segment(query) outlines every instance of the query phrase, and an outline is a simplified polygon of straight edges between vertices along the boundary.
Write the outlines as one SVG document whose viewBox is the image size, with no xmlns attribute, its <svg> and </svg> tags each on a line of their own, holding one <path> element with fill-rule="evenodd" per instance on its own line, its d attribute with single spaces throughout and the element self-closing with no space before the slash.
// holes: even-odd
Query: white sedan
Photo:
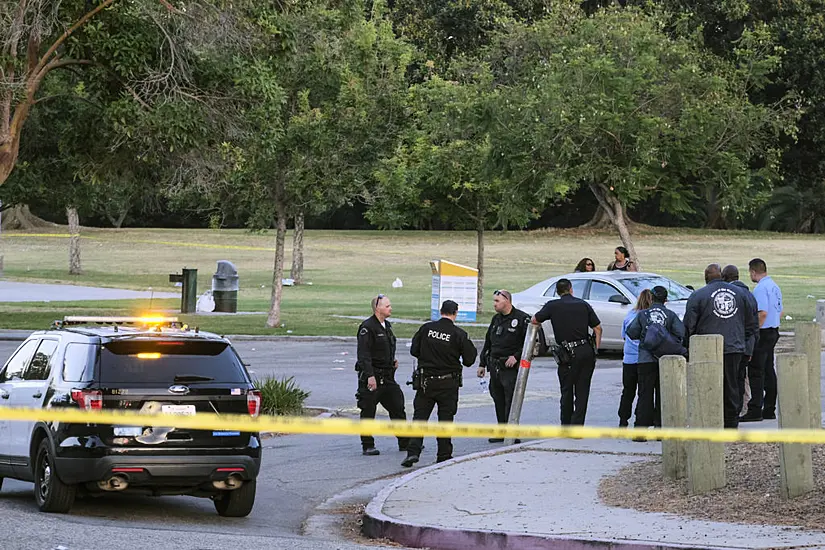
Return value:
<svg viewBox="0 0 825 550">
<path fill-rule="evenodd" d="M 541 282 L 521 292 L 512 294 L 513 306 L 531 315 L 535 313 L 548 301 L 557 299 L 555 284 L 560 278 L 567 278 L 572 282 L 573 295 L 590 303 L 601 321 L 603 331 L 601 349 L 622 351 L 624 341 L 621 336 L 622 323 L 627 314 L 633 307 L 641 291 L 659 285 L 668 289 L 668 302 L 665 306 L 675 312 L 682 319 L 685 312 L 686 302 L 692 290 L 666 277 L 653 273 L 616 271 L 606 272 L 580 272 L 557 276 Z M 542 324 L 548 339 L 553 339 L 553 329 L 549 320 Z"/>
</svg>

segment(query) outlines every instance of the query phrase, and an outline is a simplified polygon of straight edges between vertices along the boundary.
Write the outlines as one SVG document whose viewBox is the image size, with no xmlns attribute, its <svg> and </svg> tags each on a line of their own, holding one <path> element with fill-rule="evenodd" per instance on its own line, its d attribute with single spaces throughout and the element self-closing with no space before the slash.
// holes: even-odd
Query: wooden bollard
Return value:
<svg viewBox="0 0 825 550">
<path fill-rule="evenodd" d="M 808 429 L 810 425 L 808 379 L 808 357 L 803 354 L 777 354 L 777 368 L 779 411 L 779 429 Z M 811 444 L 780 444 L 780 463 L 781 485 L 780 491 L 782 498 L 791 499 L 811 492 L 814 488 Z"/>
<path fill-rule="evenodd" d="M 689 344 L 690 348 L 690 362 L 719 362 L 721 372 L 724 367 L 724 338 L 720 335 L 696 335 L 691 336 Z"/>
<path fill-rule="evenodd" d="M 661 411 L 662 427 L 685 428 L 687 424 L 687 369 L 685 357 L 676 355 L 661 357 L 659 361 L 661 397 Z M 685 441 L 671 440 L 664 440 L 662 444 L 662 453 L 663 473 L 666 478 L 679 479 L 686 477 L 687 460 Z"/>
<path fill-rule="evenodd" d="M 695 362 L 691 361 L 687 368 L 687 416 L 689 428 L 722 429 L 724 424 L 723 417 L 723 365 L 717 361 Z M 726 483 L 725 468 L 725 444 L 706 441 L 687 441 L 686 446 L 688 487 L 691 494 L 702 494 L 724 487 Z M 691 356 L 693 353 L 694 342 L 691 338 Z"/>
<path fill-rule="evenodd" d="M 817 429 L 822 428 L 821 399 L 821 361 L 822 327 L 816 322 L 798 322 L 795 326 L 795 352 L 806 355 L 808 370 L 807 374 L 809 398 L 810 428 Z"/>
</svg>

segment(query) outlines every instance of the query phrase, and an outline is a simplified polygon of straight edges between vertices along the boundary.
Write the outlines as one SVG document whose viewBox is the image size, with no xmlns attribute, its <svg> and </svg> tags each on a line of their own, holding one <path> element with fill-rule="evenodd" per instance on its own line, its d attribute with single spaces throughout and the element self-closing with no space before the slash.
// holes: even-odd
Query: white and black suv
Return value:
<svg viewBox="0 0 825 550">
<path fill-rule="evenodd" d="M 217 335 L 184 328 L 173 318 L 149 320 L 138 318 L 89 318 L 67 317 L 48 330 L 31 333 L 0 370 L 0 407 L 29 408 L 78 408 L 82 410 L 112 409 L 192 415 L 203 413 L 259 415 L 262 394 L 255 389 L 246 368 L 229 341 Z M 253 508 L 261 456 L 260 433 L 248 432 L 45 422 L 0 420 L 0 485 L 5 477 L 34 482 L 36 503 L 43 512 L 69 512 L 77 493 L 93 495 L 114 491 L 136 492 L 151 495 L 188 495 L 211 498 L 220 516 L 246 517 Z"/>
</svg>

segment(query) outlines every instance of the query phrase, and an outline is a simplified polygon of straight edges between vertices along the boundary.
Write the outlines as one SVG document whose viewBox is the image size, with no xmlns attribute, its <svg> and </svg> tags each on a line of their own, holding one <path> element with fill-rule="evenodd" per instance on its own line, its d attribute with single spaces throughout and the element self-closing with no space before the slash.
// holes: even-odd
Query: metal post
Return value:
<svg viewBox="0 0 825 550">
<path fill-rule="evenodd" d="M 508 420 L 508 424 L 519 424 L 522 406 L 523 404 L 529 372 L 535 348 L 538 333 L 539 325 L 530 323 L 527 330 L 523 347 L 510 413 Z M 514 438 L 507 438 L 503 444 L 511 446 L 514 442 Z"/>
<path fill-rule="evenodd" d="M 190 269 L 184 268 L 182 271 L 182 278 L 181 313 L 194 313 L 196 308 L 197 296 L 197 269 Z"/>
</svg>

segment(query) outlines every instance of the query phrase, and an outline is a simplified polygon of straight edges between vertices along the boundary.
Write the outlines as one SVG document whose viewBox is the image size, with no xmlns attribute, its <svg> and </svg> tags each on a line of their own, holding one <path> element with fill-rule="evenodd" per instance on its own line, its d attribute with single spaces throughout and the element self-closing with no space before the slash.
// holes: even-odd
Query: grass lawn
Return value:
<svg viewBox="0 0 825 550">
<path fill-rule="evenodd" d="M 182 316 L 203 329 L 228 334 L 281 334 L 310 335 L 354 335 L 359 322 L 331 315 L 369 316 L 369 300 L 380 292 L 391 296 L 395 317 L 425 320 L 429 315 L 431 275 L 428 260 L 445 259 L 474 267 L 476 250 L 474 232 L 307 231 L 305 241 L 305 278 L 314 284 L 284 289 L 284 327 L 267 329 L 264 315 L 210 316 Z M 0 240 L 0 254 L 4 255 L 5 277 L 10 280 L 52 283 L 56 282 L 157 291 L 175 290 L 167 276 L 185 267 L 198 269 L 199 293 L 209 289 L 217 260 L 231 260 L 238 268 L 241 281 L 239 312 L 266 312 L 269 303 L 274 255 L 274 233 L 249 233 L 242 230 L 83 229 L 82 252 L 83 276 L 68 276 L 68 234 L 59 227 L 38 233 L 4 231 Z M 747 280 L 747 262 L 756 255 L 766 260 L 771 274 L 784 291 L 786 313 L 796 320 L 811 320 L 815 313 L 815 299 L 825 299 L 825 236 L 804 236 L 770 233 L 645 228 L 636 231 L 636 245 L 644 270 L 657 272 L 698 288 L 703 285 L 702 270 L 710 262 L 735 263 Z M 593 258 L 601 269 L 607 265 L 619 240 L 613 232 L 566 230 L 543 230 L 528 232 L 489 233 L 486 244 L 486 291 L 484 322 L 490 319 L 492 290 L 501 287 L 516 292 L 553 275 L 569 272 L 583 255 Z M 51 303 L 4 303 L 0 295 L 0 328 L 36 329 L 46 327 L 53 320 L 67 314 L 98 314 L 115 315 L 145 313 L 149 306 L 148 300 Z M 178 300 L 153 300 L 154 311 L 179 309 Z M 417 326 L 396 324 L 398 336 L 410 336 Z M 393 289 L 391 285 L 396 276 L 403 280 L 403 288 Z M 483 336 L 483 328 L 470 328 L 471 336 Z M 285 277 L 292 259 L 287 251 Z M 789 328 L 794 321 L 783 321 L 783 328 Z"/>
</svg>

